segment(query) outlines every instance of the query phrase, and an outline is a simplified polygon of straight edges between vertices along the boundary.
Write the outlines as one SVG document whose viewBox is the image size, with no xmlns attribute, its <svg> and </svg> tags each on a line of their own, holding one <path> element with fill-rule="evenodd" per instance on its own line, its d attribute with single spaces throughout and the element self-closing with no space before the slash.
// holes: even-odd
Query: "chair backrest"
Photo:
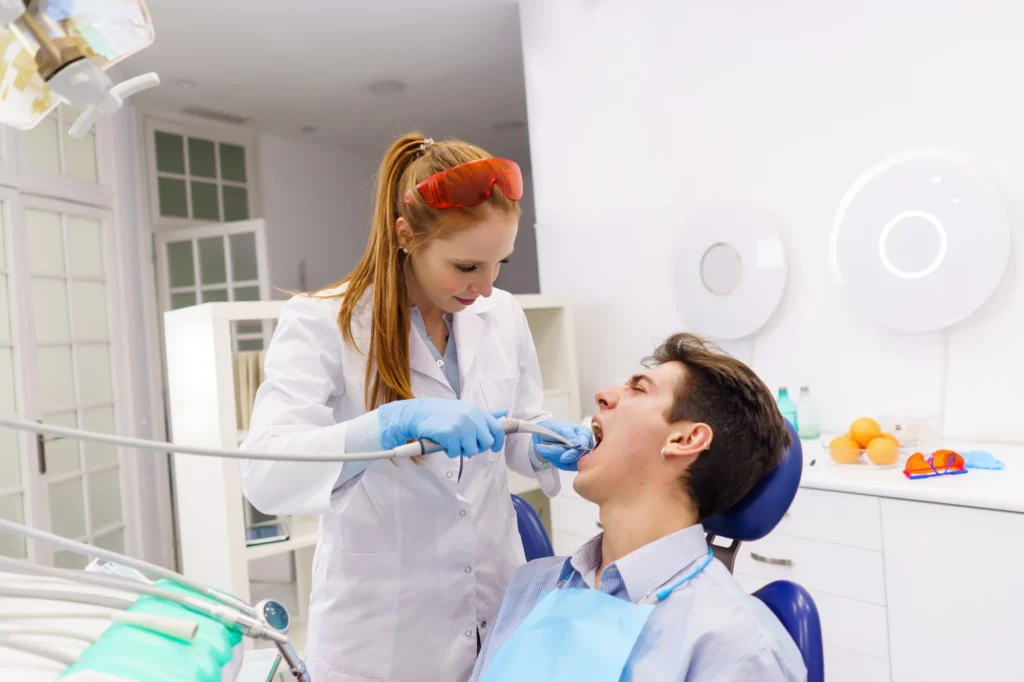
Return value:
<svg viewBox="0 0 1024 682">
<path fill-rule="evenodd" d="M 760 482 L 736 505 L 728 511 L 704 522 L 711 543 L 716 536 L 733 540 L 728 548 L 712 544 L 715 554 L 732 572 L 740 542 L 758 540 L 769 534 L 779 523 L 789 508 L 798 490 L 803 467 L 801 442 L 796 431 L 787 420 L 786 425 L 792 437 L 792 444 L 779 465 Z M 808 671 L 808 682 L 823 682 L 823 660 L 820 618 L 815 604 L 809 593 L 799 585 L 786 581 L 778 581 L 765 586 L 754 594 L 775 614 L 797 645 Z"/>
<path fill-rule="evenodd" d="M 807 682 L 824 682 L 824 668 L 823 647 L 819 614 L 815 604 L 809 593 L 799 585 L 788 581 L 776 581 L 763 587 L 752 595 L 764 603 L 779 620 L 795 642 L 807 669 Z"/>
<path fill-rule="evenodd" d="M 777 467 L 766 475 L 745 497 L 728 511 L 706 520 L 703 525 L 710 534 L 738 541 L 751 541 L 763 538 L 775 528 L 789 508 L 798 490 L 803 467 L 801 442 L 795 429 L 786 420 L 786 425 L 792 437 L 792 444 Z"/>
<path fill-rule="evenodd" d="M 553 549 L 547 533 L 538 514 L 527 501 L 516 495 L 512 495 L 512 499 L 517 518 L 517 523 L 523 546 L 526 560 L 530 561 L 537 558 L 553 556 Z"/>
</svg>

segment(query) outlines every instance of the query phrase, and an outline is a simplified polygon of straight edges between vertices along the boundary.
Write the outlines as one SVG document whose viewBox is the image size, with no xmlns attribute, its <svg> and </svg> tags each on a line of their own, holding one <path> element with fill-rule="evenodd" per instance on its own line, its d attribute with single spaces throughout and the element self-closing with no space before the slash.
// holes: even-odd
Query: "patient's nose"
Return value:
<svg viewBox="0 0 1024 682">
<path fill-rule="evenodd" d="M 617 391 L 613 388 L 607 388 L 597 391 L 595 394 L 595 401 L 601 409 L 611 409 L 617 404 L 618 396 Z"/>
</svg>

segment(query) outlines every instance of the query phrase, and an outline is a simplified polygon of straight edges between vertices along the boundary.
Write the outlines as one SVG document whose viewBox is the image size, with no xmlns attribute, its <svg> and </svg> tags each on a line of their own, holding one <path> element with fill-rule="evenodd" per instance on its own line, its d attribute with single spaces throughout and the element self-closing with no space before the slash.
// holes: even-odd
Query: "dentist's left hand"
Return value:
<svg viewBox="0 0 1024 682">
<path fill-rule="evenodd" d="M 472 456 L 488 450 L 499 452 L 505 444 L 505 432 L 499 420 L 507 415 L 507 411 L 488 412 L 473 403 L 460 400 L 433 398 L 399 400 L 383 405 L 377 410 L 381 445 L 387 451 L 412 440 L 424 438 L 435 442 L 442 446 L 449 457 Z"/>
<path fill-rule="evenodd" d="M 537 455 L 557 468 L 567 471 L 577 471 L 577 461 L 594 447 L 593 432 L 588 428 L 570 421 L 562 420 L 546 420 L 537 424 L 551 430 L 572 442 L 575 447 L 570 448 L 562 444 L 545 441 L 541 435 L 533 434 L 533 447 Z"/>
</svg>

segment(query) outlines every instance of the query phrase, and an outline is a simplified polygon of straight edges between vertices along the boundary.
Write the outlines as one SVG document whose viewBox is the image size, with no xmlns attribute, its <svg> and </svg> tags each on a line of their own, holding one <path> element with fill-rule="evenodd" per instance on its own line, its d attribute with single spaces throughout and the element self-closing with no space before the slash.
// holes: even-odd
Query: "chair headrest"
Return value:
<svg viewBox="0 0 1024 682">
<path fill-rule="evenodd" d="M 738 503 L 728 511 L 706 520 L 703 524 L 706 531 L 715 535 L 741 541 L 753 541 L 764 537 L 770 533 L 781 520 L 793 501 L 799 486 L 803 467 L 801 442 L 794 428 L 787 420 L 786 426 L 792 436 L 792 444 L 777 467 L 770 472 Z"/>
</svg>

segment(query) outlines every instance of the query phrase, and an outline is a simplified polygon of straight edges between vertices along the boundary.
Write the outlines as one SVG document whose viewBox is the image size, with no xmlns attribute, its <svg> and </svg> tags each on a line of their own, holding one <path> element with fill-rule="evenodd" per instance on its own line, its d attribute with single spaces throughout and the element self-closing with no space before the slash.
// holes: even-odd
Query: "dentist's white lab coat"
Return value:
<svg viewBox="0 0 1024 682">
<path fill-rule="evenodd" d="M 494 621 L 506 586 L 524 557 L 507 481 L 507 465 L 519 473 L 537 477 L 548 496 L 558 493 L 559 480 L 556 468 L 535 472 L 529 461 L 529 435 L 509 435 L 503 453 L 484 453 L 461 461 L 438 452 L 422 463 L 377 461 L 351 479 L 341 463 L 312 463 L 243 461 L 243 492 L 256 508 L 271 515 L 320 514 L 305 658 L 314 682 L 392 681 L 397 682 L 463 682 L 470 677 L 477 651 L 477 630 L 483 639 Z M 341 300 L 295 297 L 285 305 L 265 361 L 265 381 L 259 390 L 244 451 L 344 452 L 347 421 L 364 414 L 365 356 L 345 344 L 336 322 Z M 524 313 L 512 295 L 497 289 L 454 317 L 454 332 L 460 372 L 462 398 L 492 410 L 508 409 L 510 416 L 537 421 L 545 418 L 539 363 Z M 418 397 L 454 398 L 454 394 L 417 329 L 412 328 L 409 337 L 413 392 Z M 369 340 L 370 298 L 366 295 L 353 315 L 353 332 L 359 348 L 365 349 Z"/>
</svg>

